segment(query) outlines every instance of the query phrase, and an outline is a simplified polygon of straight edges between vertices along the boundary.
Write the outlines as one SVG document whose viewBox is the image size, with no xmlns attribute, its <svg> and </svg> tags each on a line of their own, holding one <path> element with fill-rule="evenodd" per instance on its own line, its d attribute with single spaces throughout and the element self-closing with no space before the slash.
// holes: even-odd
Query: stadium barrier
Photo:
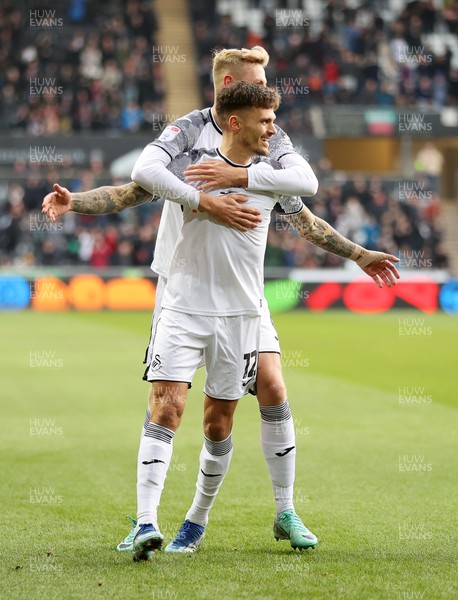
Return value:
<svg viewBox="0 0 458 600">
<path fill-rule="evenodd" d="M 393 308 L 400 309 L 405 308 L 416 309 L 425 313 L 433 313 L 441 309 L 450 314 L 458 314 L 458 278 L 450 279 L 446 273 L 441 271 L 432 271 L 427 274 L 415 272 L 403 273 L 402 279 L 395 287 L 379 289 L 369 278 L 343 270 L 306 270 L 266 269 L 265 293 L 272 313 L 302 308 L 316 312 L 337 308 L 365 314 L 383 313 Z M 0 275 L 0 311 L 33 310 L 37 311 L 96 310 L 150 310 L 154 308 L 156 285 L 152 272 L 147 269 L 111 269 L 101 270 L 96 274 L 67 268 L 65 273 L 43 271 L 32 274 L 13 273 Z"/>
</svg>

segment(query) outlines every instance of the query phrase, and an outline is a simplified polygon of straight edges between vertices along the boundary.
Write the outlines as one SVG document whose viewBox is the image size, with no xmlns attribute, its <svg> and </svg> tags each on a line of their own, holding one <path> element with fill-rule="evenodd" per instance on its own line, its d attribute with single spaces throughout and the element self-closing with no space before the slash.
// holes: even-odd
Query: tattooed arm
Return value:
<svg viewBox="0 0 458 600">
<path fill-rule="evenodd" d="M 284 217 L 294 227 L 301 236 L 317 246 L 334 254 L 351 259 L 357 245 L 340 234 L 328 223 L 315 215 L 305 206 L 304 206 L 301 212 Z"/>
<path fill-rule="evenodd" d="M 42 212 L 48 215 L 51 220 L 54 221 L 63 214 L 69 211 L 83 214 L 96 215 L 117 213 L 127 208 L 134 207 L 154 199 L 151 193 L 148 192 L 133 182 L 122 186 L 105 186 L 85 192 L 73 193 L 57 184 L 53 184 L 54 191 L 46 196 L 43 201 L 42 208 Z"/>
<path fill-rule="evenodd" d="M 395 266 L 390 261 L 398 262 L 399 258 L 382 252 L 370 251 L 352 242 L 340 234 L 327 222 L 313 214 L 305 205 L 301 212 L 286 217 L 287 221 L 297 230 L 300 235 L 317 246 L 339 256 L 353 260 L 358 264 L 363 271 L 373 278 L 378 287 L 382 287 L 384 281 L 388 287 L 396 284 L 396 279 L 399 279 L 399 274 Z"/>
</svg>

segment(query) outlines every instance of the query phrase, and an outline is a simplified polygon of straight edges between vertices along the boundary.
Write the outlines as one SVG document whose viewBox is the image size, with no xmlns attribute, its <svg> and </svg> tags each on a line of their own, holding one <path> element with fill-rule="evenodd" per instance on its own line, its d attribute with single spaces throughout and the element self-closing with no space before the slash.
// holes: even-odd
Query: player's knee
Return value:
<svg viewBox="0 0 458 600">
<path fill-rule="evenodd" d="M 164 426 L 174 430 L 178 427 L 184 410 L 185 402 L 185 396 L 180 391 L 168 386 L 161 386 L 160 384 L 154 386 L 152 392 L 150 401 L 151 417 L 151 421 L 162 424 Z"/>
<path fill-rule="evenodd" d="M 226 439 L 230 435 L 232 428 L 232 419 L 226 419 L 221 417 L 204 423 L 204 434 L 207 439 L 214 441 L 221 441 Z"/>
<path fill-rule="evenodd" d="M 151 420 L 171 429 L 174 430 L 177 428 L 181 419 L 182 413 L 177 407 L 172 404 L 167 403 L 163 405 L 157 405 Z"/>
<path fill-rule="evenodd" d="M 258 400 L 261 405 L 274 405 L 283 403 L 287 398 L 286 386 L 280 373 L 271 374 L 265 376 L 261 375 L 257 380 L 257 394 Z"/>
</svg>

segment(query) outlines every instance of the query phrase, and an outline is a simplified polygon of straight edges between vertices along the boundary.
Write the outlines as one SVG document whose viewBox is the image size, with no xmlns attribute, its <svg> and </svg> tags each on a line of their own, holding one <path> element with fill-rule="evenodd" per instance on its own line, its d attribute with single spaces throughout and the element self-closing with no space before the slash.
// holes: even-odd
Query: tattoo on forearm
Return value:
<svg viewBox="0 0 458 600">
<path fill-rule="evenodd" d="M 116 213 L 128 208 L 137 206 L 151 200 L 154 196 L 133 182 L 122 186 L 104 186 L 90 191 L 72 194 L 71 209 L 74 212 L 84 214 L 96 215 Z"/>
<path fill-rule="evenodd" d="M 349 258 L 355 249 L 356 245 L 336 231 L 331 225 L 322 219 L 303 211 L 297 214 L 287 217 L 288 222 L 297 230 L 300 235 L 312 243 L 332 253 L 345 258 Z"/>
</svg>

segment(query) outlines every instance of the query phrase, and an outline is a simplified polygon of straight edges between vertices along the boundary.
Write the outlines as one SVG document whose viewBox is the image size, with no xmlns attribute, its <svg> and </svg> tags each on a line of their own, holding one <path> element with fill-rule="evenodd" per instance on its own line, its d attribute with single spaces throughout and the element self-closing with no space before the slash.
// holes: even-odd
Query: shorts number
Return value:
<svg viewBox="0 0 458 600">
<path fill-rule="evenodd" d="M 258 354 L 259 353 L 255 350 L 250 353 L 243 354 L 243 357 L 246 361 L 244 374 L 243 379 L 249 378 L 250 380 L 255 375 L 257 367 Z"/>
</svg>

